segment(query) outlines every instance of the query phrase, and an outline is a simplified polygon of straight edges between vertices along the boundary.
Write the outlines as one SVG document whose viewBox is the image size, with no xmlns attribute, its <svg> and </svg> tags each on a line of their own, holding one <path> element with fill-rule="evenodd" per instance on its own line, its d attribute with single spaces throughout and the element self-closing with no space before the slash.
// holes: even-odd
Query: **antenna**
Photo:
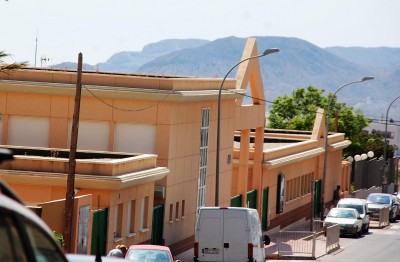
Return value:
<svg viewBox="0 0 400 262">
<path fill-rule="evenodd" d="M 47 62 L 51 59 L 49 58 L 45 55 L 44 55 L 42 56 L 41 57 L 41 67 L 43 67 L 43 63 L 46 67 L 47 66 Z"/>
<path fill-rule="evenodd" d="M 37 58 L 36 60 L 37 54 L 37 50 L 38 36 L 38 31 L 37 29 L 36 38 L 35 53 L 35 58 L 34 62 L 35 60 L 34 65 L 36 68 L 36 62 Z"/>
</svg>

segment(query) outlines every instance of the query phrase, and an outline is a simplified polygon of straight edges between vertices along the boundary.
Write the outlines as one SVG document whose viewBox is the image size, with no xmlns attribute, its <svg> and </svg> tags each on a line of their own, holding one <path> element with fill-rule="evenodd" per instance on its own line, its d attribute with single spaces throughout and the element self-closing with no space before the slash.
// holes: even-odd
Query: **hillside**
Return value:
<svg viewBox="0 0 400 262">
<path fill-rule="evenodd" d="M 279 53 L 260 59 L 264 87 L 267 100 L 271 101 L 281 95 L 290 95 L 293 90 L 304 87 L 311 86 L 324 89 L 328 92 L 332 92 L 345 83 L 361 79 L 364 76 L 372 75 L 376 77 L 374 81 L 358 84 L 342 90 L 338 95 L 340 101 L 359 108 L 368 116 L 377 118 L 381 116 L 381 104 L 386 104 L 386 98 L 380 87 L 385 80 L 381 71 L 353 63 L 344 59 L 301 39 L 281 37 L 256 37 L 260 54 L 264 49 L 276 47 L 280 49 Z M 232 65 L 239 61 L 246 41 L 244 38 L 230 37 L 213 41 L 194 49 L 188 49 L 176 51 L 153 60 L 139 68 L 137 72 L 152 74 L 164 74 L 218 77 L 223 77 Z M 388 89 L 395 89 L 389 85 Z M 234 71 L 230 77 L 234 76 Z"/>
<path fill-rule="evenodd" d="M 392 48 L 384 47 L 374 48 L 352 47 L 329 47 L 324 49 L 346 60 L 351 61 L 358 64 L 373 68 L 382 69 L 395 69 L 400 67 L 400 48 Z"/>
<path fill-rule="evenodd" d="M 304 87 L 311 86 L 323 89 L 327 92 L 333 92 L 343 84 L 360 79 L 365 76 L 374 76 L 375 80 L 346 87 L 338 93 L 338 100 L 363 111 L 366 116 L 374 118 L 380 118 L 385 115 L 388 106 L 394 97 L 399 96 L 400 62 L 400 48 L 347 48 L 335 47 L 322 49 L 306 41 L 297 38 L 277 37 L 256 37 L 260 54 L 267 48 L 279 48 L 280 52 L 260 59 L 264 87 L 267 101 L 271 101 L 280 95 L 290 95 L 293 90 Z M 141 52 L 121 52 L 114 55 L 104 63 L 100 63 L 94 66 L 96 70 L 105 71 L 156 74 L 208 77 L 223 77 L 230 68 L 240 60 L 247 38 L 228 37 L 211 41 L 195 39 L 181 40 L 170 39 L 146 45 Z M 398 107 L 395 103 L 390 110 L 391 114 L 400 115 L 400 102 Z M 229 76 L 234 77 L 235 71 Z"/>
</svg>

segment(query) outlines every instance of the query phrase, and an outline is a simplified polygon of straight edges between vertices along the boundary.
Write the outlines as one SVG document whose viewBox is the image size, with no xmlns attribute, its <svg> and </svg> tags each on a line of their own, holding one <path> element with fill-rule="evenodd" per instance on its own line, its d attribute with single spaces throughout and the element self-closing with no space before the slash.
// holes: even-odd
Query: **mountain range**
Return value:
<svg viewBox="0 0 400 262">
<path fill-rule="evenodd" d="M 379 47 L 375 48 L 353 47 L 335 47 L 321 48 L 302 39 L 285 37 L 256 36 L 259 53 L 268 48 L 279 48 L 280 52 L 260 59 L 260 64 L 266 100 L 271 103 L 277 96 L 290 95 L 296 89 L 311 86 L 325 90 L 325 94 L 334 92 L 344 84 L 361 79 L 365 76 L 374 76 L 375 80 L 356 84 L 342 89 L 337 94 L 337 100 L 362 111 L 364 115 L 373 119 L 383 119 L 391 102 L 400 94 L 400 48 Z M 94 65 L 84 64 L 84 70 L 90 70 L 147 74 L 207 77 L 223 77 L 233 65 L 239 63 L 247 38 L 228 37 L 211 41 L 199 39 L 169 39 L 147 45 L 139 52 L 126 51 L 114 54 L 105 62 Z M 389 117 L 394 119 L 400 115 L 400 101 L 390 107 Z M 76 63 L 68 62 L 50 66 L 54 68 L 76 69 Z M 228 76 L 234 78 L 235 70 Z"/>
</svg>

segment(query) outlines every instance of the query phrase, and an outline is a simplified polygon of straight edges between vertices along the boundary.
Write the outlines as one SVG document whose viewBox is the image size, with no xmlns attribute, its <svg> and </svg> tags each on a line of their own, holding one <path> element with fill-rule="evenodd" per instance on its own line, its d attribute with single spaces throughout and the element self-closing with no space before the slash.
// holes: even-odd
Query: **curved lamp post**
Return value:
<svg viewBox="0 0 400 262">
<path fill-rule="evenodd" d="M 240 64 L 244 62 L 252 59 L 261 57 L 274 53 L 279 52 L 279 49 L 275 48 L 271 48 L 273 49 L 266 49 L 262 54 L 250 57 L 242 60 L 236 64 L 227 72 L 222 81 L 219 89 L 218 98 L 218 107 L 217 112 L 218 110 L 217 121 L 217 137 L 216 158 L 216 175 L 215 194 L 215 206 L 219 206 L 219 168 L 220 146 L 220 119 L 221 95 L 223 86 L 226 79 L 233 69 L 237 67 Z"/>
<path fill-rule="evenodd" d="M 326 126 L 325 135 L 325 146 L 324 155 L 323 176 L 321 192 L 322 194 L 321 201 L 321 208 L 320 212 L 321 218 L 322 219 L 324 213 L 325 205 L 325 187 L 326 179 L 327 159 L 328 142 L 329 124 L 329 115 L 331 104 L 333 100 L 333 99 L 340 90 L 345 87 L 349 85 L 366 81 L 375 79 L 373 78 L 375 77 L 367 76 L 368 77 L 363 77 L 361 80 L 355 81 L 350 82 L 343 85 L 336 90 L 329 100 L 326 114 L 325 115 L 325 122 Z"/>
<path fill-rule="evenodd" d="M 386 168 L 386 160 L 387 142 L 387 132 L 388 120 L 388 116 L 389 110 L 392 105 L 396 100 L 400 98 L 400 96 L 398 96 L 391 102 L 387 109 L 385 121 L 385 129 L 384 138 L 385 136 L 384 143 L 384 163 L 382 173 L 382 177 L 384 177 L 384 173 Z M 397 192 L 398 187 L 397 180 L 397 176 L 396 174 L 395 192 Z"/>
</svg>

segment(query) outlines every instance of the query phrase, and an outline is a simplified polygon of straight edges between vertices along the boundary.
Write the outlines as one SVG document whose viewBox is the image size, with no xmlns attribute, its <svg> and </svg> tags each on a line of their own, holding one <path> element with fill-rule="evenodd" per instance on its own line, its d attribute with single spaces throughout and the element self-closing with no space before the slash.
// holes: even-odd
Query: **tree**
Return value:
<svg viewBox="0 0 400 262">
<path fill-rule="evenodd" d="M 365 132 L 361 137 L 361 138 L 363 142 L 362 143 L 366 145 L 365 150 L 365 152 L 372 151 L 373 151 L 376 157 L 382 157 L 383 159 L 384 153 L 384 132 L 376 130 L 371 130 L 373 131 L 369 135 Z M 386 158 L 390 158 L 393 156 L 394 152 L 397 148 L 395 145 L 390 145 L 387 140 L 386 143 Z"/>
<path fill-rule="evenodd" d="M 17 63 L 13 62 L 15 63 L 9 64 L 5 64 L 3 59 L 8 56 L 11 56 L 3 51 L 0 51 L 0 72 L 2 72 L 8 74 L 9 72 L 9 70 L 19 69 L 25 67 L 27 64 L 27 62 Z"/>
<path fill-rule="evenodd" d="M 305 130 L 312 130 L 316 115 L 317 108 L 322 108 L 327 109 L 328 103 L 333 94 L 329 93 L 325 98 L 323 90 L 310 86 L 308 87 L 295 90 L 292 92 L 292 96 L 278 96 L 273 102 L 268 119 L 268 127 L 282 129 Z M 343 103 L 336 102 L 336 97 L 333 97 L 328 118 L 329 122 L 330 131 L 334 130 L 335 126 L 335 115 L 337 111 L 339 114 L 337 126 L 337 132 L 345 133 L 346 138 L 352 141 L 352 145 L 344 150 L 344 155 L 346 156 L 364 153 L 367 147 L 365 136 L 369 137 L 363 130 L 372 121 L 365 118 L 361 111 L 352 108 Z"/>
</svg>

